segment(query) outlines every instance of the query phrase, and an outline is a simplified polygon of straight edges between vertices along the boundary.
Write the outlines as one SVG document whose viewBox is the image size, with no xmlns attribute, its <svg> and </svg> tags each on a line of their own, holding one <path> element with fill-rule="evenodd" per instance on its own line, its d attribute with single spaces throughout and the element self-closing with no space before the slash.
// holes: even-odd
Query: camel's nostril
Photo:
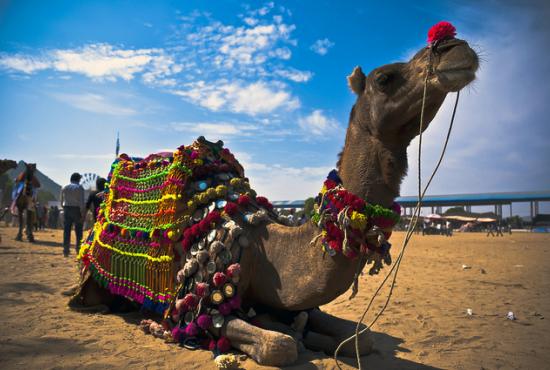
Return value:
<svg viewBox="0 0 550 370">
<path fill-rule="evenodd" d="M 434 52 L 438 54 L 441 54 L 445 52 L 449 52 L 449 51 L 457 46 L 468 45 L 465 41 L 457 39 L 451 39 L 438 43 L 434 48 Z"/>
</svg>

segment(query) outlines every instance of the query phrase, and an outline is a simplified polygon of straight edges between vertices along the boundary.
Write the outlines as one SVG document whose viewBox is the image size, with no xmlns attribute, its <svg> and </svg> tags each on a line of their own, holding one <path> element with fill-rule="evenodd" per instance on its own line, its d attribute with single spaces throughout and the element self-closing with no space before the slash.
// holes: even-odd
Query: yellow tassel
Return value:
<svg viewBox="0 0 550 370">
<path fill-rule="evenodd" d="M 216 188 L 216 192 L 218 197 L 222 197 L 226 195 L 228 189 L 227 188 L 225 185 L 218 185 Z"/>
<path fill-rule="evenodd" d="M 358 212 L 354 211 L 353 210 L 351 217 L 351 224 L 352 228 L 361 230 L 362 231 L 364 230 L 367 224 L 368 220 L 366 216 Z"/>
</svg>

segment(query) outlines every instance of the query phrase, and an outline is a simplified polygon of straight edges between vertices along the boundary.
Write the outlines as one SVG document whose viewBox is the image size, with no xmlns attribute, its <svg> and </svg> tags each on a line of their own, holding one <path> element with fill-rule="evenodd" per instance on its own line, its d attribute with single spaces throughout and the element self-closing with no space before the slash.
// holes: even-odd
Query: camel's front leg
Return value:
<svg viewBox="0 0 550 370">
<path fill-rule="evenodd" d="M 247 354 L 253 359 L 261 365 L 276 366 L 284 366 L 294 363 L 297 359 L 297 343 L 291 336 L 274 331 L 262 329 L 246 322 L 238 318 L 230 318 L 222 330 L 222 335 L 226 336 L 231 342 L 232 346 Z"/>
<path fill-rule="evenodd" d="M 309 310 L 309 331 L 305 336 L 303 342 L 307 348 L 318 351 L 321 350 L 328 354 L 332 355 L 340 343 L 355 333 L 357 323 L 352 321 L 341 319 L 326 313 L 318 309 Z M 359 336 L 359 349 L 360 355 L 365 355 L 371 353 L 373 343 L 369 331 Z M 342 347 L 339 352 L 342 356 L 351 357 L 355 356 L 355 340 L 352 340 Z M 364 329 L 366 325 L 361 325 L 360 331 Z"/>
</svg>

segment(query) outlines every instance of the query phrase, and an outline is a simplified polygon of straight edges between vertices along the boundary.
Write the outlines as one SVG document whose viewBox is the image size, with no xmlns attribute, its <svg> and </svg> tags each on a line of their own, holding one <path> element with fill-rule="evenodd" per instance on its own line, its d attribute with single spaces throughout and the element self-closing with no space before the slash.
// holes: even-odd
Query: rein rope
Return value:
<svg viewBox="0 0 550 370">
<path fill-rule="evenodd" d="M 453 125 L 460 94 L 458 90 L 448 130 L 442 150 L 439 159 L 426 184 L 423 191 L 421 181 L 421 161 L 422 139 L 423 128 L 428 79 L 433 72 L 432 63 L 432 52 L 428 54 L 428 58 L 427 73 L 424 81 L 419 133 L 418 160 L 418 201 L 416 205 L 403 242 L 402 248 L 395 262 L 387 274 L 374 293 L 356 326 L 355 333 L 340 343 L 334 353 L 334 359 L 337 367 L 341 370 L 343 370 L 338 360 L 338 354 L 343 346 L 353 340 L 355 340 L 355 344 L 356 358 L 359 370 L 362 370 L 359 347 L 359 336 L 363 334 L 371 328 L 382 315 L 389 304 L 395 285 L 399 269 L 407 246 L 413 234 L 419 218 L 423 199 L 427 190 L 436 174 L 445 155 Z M 375 316 L 368 326 L 360 330 L 362 324 L 374 301 L 388 280 L 393 274 L 389 290 L 386 300 L 382 308 Z M 357 293 L 358 275 L 357 273 L 352 290 L 352 298 Z"/>
</svg>

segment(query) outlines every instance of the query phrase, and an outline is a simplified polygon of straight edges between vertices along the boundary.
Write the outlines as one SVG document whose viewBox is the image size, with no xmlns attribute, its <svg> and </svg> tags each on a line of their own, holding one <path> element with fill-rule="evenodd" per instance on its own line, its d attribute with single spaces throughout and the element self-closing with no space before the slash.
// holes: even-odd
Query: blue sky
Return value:
<svg viewBox="0 0 550 370">
<path fill-rule="evenodd" d="M 548 125 L 550 89 L 548 52 L 542 45 L 550 45 L 546 20 L 550 12 L 544 2 L 494 2 L 424 1 L 420 2 L 398 1 L 375 2 L 355 1 L 282 2 L 192 1 L 179 2 L 109 1 L 2 1 L 0 7 L 0 156 L 37 162 L 40 169 L 61 184 L 66 183 L 72 171 L 106 173 L 113 158 L 116 132 L 120 131 L 122 151 L 136 156 L 167 149 L 172 150 L 202 134 L 213 141 L 221 137 L 243 163 L 255 189 L 274 200 L 299 199 L 315 194 L 327 172 L 333 167 L 343 143 L 349 112 L 355 99 L 344 79 L 357 64 L 367 71 L 386 63 L 405 60 L 424 45 L 428 28 L 440 20 L 449 20 L 457 27 L 458 37 L 466 39 L 483 55 L 478 80 L 462 94 L 456 124 L 445 162 L 429 194 L 499 191 L 541 190 L 550 188 Z M 427 133 L 424 148 L 425 170 L 434 164 L 447 128 L 451 103 L 448 99 Z M 415 176 L 409 176 L 403 184 L 402 195 L 415 193 Z M 415 141 L 410 148 L 410 173 L 414 175 Z"/>
</svg>

